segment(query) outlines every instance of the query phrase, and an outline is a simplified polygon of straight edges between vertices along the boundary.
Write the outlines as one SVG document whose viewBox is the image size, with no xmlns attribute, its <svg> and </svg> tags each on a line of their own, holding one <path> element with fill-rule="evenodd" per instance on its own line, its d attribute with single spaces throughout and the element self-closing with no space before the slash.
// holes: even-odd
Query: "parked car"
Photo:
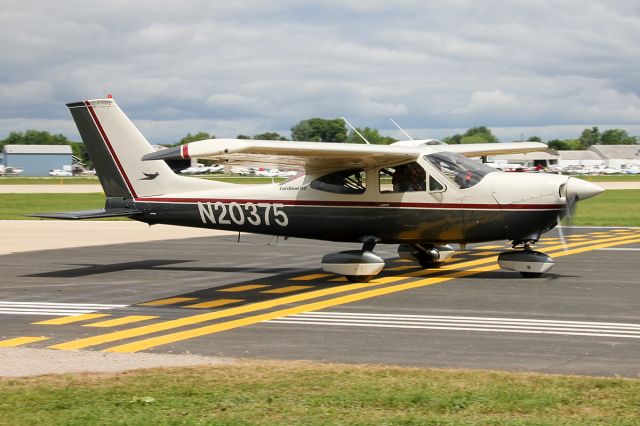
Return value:
<svg viewBox="0 0 640 426">
<path fill-rule="evenodd" d="M 62 177 L 69 177 L 73 176 L 73 173 L 69 171 L 58 169 L 54 169 L 47 173 L 51 176 Z"/>
</svg>

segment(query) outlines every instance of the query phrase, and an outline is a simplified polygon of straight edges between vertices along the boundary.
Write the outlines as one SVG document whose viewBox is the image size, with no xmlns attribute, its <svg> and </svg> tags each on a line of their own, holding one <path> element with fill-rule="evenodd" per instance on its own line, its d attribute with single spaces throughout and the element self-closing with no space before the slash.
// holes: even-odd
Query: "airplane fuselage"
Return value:
<svg viewBox="0 0 640 426">
<path fill-rule="evenodd" d="M 567 182 L 567 177 L 544 175 L 526 175 L 510 174 L 497 171 L 487 175 L 473 188 L 461 189 L 447 183 L 446 178 L 422 162 L 428 173 L 443 183 L 442 188 L 436 191 L 405 192 L 401 193 L 386 192 L 376 170 L 367 171 L 366 190 L 358 194 L 336 194 L 314 189 L 311 184 L 320 174 L 301 176 L 282 184 L 260 185 L 242 185 L 168 196 L 139 197 L 134 200 L 126 200 L 125 204 L 144 213 L 133 218 L 148 223 L 157 223 L 336 241 L 356 242 L 367 236 L 375 236 L 385 243 L 427 242 L 432 243 L 458 243 L 500 240 L 514 240 L 531 235 L 538 235 L 552 228 L 563 213 L 566 201 L 559 193 L 559 186 Z M 120 207 L 118 201 L 112 199 L 113 207 Z"/>
</svg>

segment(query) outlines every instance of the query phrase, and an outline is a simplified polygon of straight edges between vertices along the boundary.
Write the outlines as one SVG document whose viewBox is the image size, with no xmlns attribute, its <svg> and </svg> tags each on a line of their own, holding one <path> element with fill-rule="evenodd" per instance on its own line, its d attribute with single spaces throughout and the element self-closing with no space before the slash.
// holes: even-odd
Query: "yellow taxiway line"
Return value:
<svg viewBox="0 0 640 426">
<path fill-rule="evenodd" d="M 226 317 L 267 309 L 281 305 L 303 301 L 325 296 L 387 284 L 407 279 L 436 273 L 434 270 L 422 270 L 399 276 L 383 277 L 373 280 L 369 283 L 355 284 L 318 290 L 305 293 L 228 309 L 159 323 L 85 338 L 50 346 L 50 348 L 67 350 L 82 349 L 88 347 L 168 330 L 188 325 L 192 325 Z M 453 270 L 495 262 L 497 255 L 489 258 L 463 262 L 443 266 L 441 270 Z M 634 236 L 625 236 L 591 241 L 591 243 L 617 242 L 627 240 Z M 587 244 L 582 242 L 566 244 L 568 248 Z M 563 244 L 548 248 L 564 248 Z M 593 246 L 589 246 L 586 250 L 590 250 Z"/>
<path fill-rule="evenodd" d="M 443 270 L 453 270 L 453 274 L 431 278 L 435 283 L 486 271 L 484 269 L 478 270 L 458 271 L 462 268 L 470 268 L 484 264 L 492 264 L 496 261 L 497 255 L 492 257 L 446 265 L 438 270 L 423 270 L 396 276 L 376 278 L 368 283 L 351 284 L 342 286 L 327 288 L 237 307 L 148 325 L 79 339 L 50 346 L 50 348 L 65 350 L 75 350 L 164 331 L 223 318 L 262 310 L 284 305 L 352 291 L 356 291 L 417 277 L 433 274 Z M 592 240 L 588 243 L 582 242 L 569 243 L 566 247 L 575 247 L 590 244 L 582 251 L 588 251 L 596 248 L 600 248 L 602 244 L 616 245 L 629 243 L 636 235 Z M 412 283 L 404 284 L 412 287 L 395 286 L 386 288 L 396 288 L 400 291 L 425 285 L 423 279 Z M 365 298 L 387 293 L 375 294 L 368 292 L 357 293 L 358 294 L 369 294 Z M 564 245 L 556 245 L 545 249 L 563 249 Z M 498 265 L 490 265 L 488 270 L 498 269 Z M 279 314 L 280 317 L 289 314 Z M 418 286 L 414 283 L 423 283 Z M 264 320 L 260 319 L 251 323 Z M 339 304 L 348 302 L 334 303 Z M 262 316 L 250 317 L 257 318 Z M 306 310 L 310 310 L 307 306 Z"/>
<path fill-rule="evenodd" d="M 0 341 L 0 347 L 14 347 L 49 339 L 48 337 L 40 336 L 38 337 L 34 336 L 21 336 L 23 337 L 18 337 Z"/>
<path fill-rule="evenodd" d="M 300 313 L 313 311 L 366 299 L 440 283 L 463 277 L 500 269 L 496 263 L 487 266 L 460 271 L 456 271 L 446 275 L 424 279 L 407 283 L 365 291 L 276 311 L 239 319 L 146 339 L 126 344 L 116 346 L 106 349 L 107 352 L 135 352 L 163 345 L 232 329 L 286 316 Z M 557 257 L 571 255 L 621 244 L 616 241 L 553 253 Z M 640 237 L 626 242 L 631 243 L 640 242 Z"/>
</svg>

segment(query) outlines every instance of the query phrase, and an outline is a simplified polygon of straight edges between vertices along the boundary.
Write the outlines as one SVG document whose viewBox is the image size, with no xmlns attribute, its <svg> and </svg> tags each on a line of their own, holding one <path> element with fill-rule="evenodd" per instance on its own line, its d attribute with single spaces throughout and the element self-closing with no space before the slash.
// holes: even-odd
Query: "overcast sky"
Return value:
<svg viewBox="0 0 640 426">
<path fill-rule="evenodd" d="M 376 127 L 397 138 L 402 135 L 389 122 L 391 116 L 416 138 L 442 137 L 473 126 L 487 125 L 504 141 L 537 135 L 547 138 L 577 137 L 585 126 L 619 127 L 640 136 L 640 3 L 632 1 L 433 1 L 388 0 L 307 2 L 279 0 L 226 2 L 218 1 L 17 1 L 1 0 L 0 64 L 0 139 L 13 130 L 42 129 L 80 139 L 64 103 L 111 94 L 152 143 L 174 142 L 189 132 L 207 131 L 223 138 L 274 130 L 284 133 L 301 119 L 347 117 L 354 125 Z"/>
</svg>

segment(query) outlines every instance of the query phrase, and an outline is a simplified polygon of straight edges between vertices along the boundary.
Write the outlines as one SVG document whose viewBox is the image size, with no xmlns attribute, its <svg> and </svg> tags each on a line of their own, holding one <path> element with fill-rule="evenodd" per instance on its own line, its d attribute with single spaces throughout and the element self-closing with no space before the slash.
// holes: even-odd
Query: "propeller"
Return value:
<svg viewBox="0 0 640 426">
<path fill-rule="evenodd" d="M 563 228 L 563 226 L 571 226 L 573 225 L 573 220 L 577 209 L 577 205 L 578 197 L 574 195 L 572 196 L 567 194 L 565 207 L 561 214 L 559 212 L 557 219 L 557 227 L 559 235 L 564 251 L 568 251 L 568 247 Z M 564 225 L 562 223 L 564 220 Z"/>
<path fill-rule="evenodd" d="M 561 222 L 564 217 L 565 226 L 572 226 L 577 208 L 578 201 L 584 200 L 599 194 L 605 190 L 596 184 L 579 179 L 570 177 L 565 184 L 561 185 L 559 190 L 561 196 L 565 196 L 566 200 L 565 209 L 559 214 L 557 219 L 559 236 L 563 246 L 564 251 L 568 250 L 567 244 L 563 229 Z"/>
</svg>

